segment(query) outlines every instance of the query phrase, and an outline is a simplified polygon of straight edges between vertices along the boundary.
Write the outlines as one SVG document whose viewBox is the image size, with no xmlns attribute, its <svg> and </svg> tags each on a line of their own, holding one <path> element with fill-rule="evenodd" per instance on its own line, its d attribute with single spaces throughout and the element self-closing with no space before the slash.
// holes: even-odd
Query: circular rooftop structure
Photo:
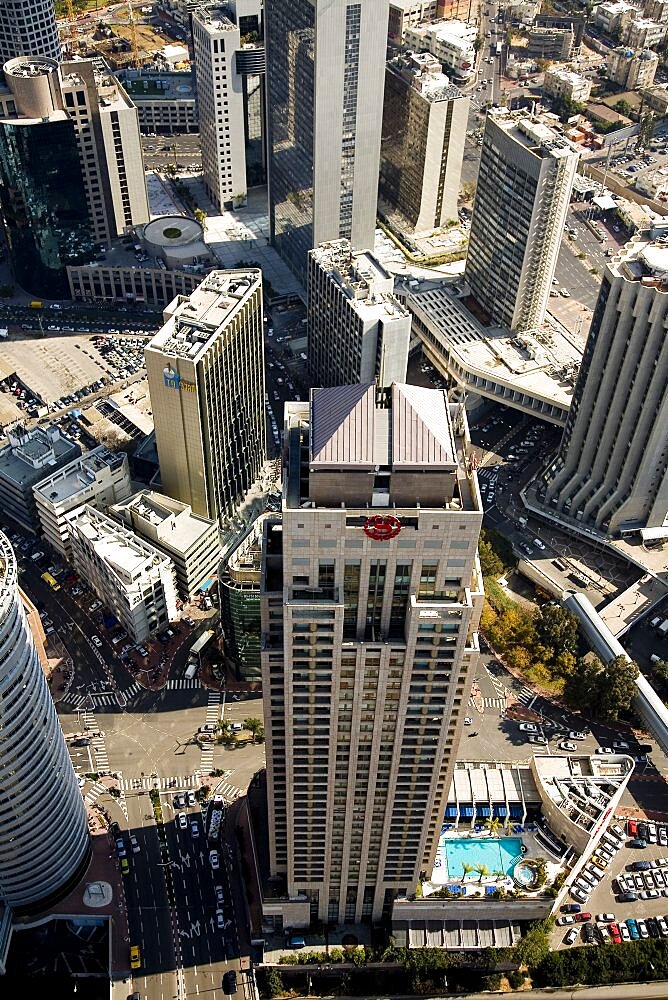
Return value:
<svg viewBox="0 0 668 1000">
<path fill-rule="evenodd" d="M 161 217 L 153 220 L 144 227 L 143 237 L 146 243 L 157 251 L 161 249 L 170 249 L 186 246 L 196 241 L 203 239 L 203 228 L 195 219 L 184 216 L 173 215 Z"/>
<path fill-rule="evenodd" d="M 20 56 L 11 59 L 4 63 L 3 68 L 3 73 L 7 76 L 12 76 L 26 78 L 31 78 L 48 75 L 57 72 L 59 63 L 57 61 L 48 57 L 40 56 Z"/>
</svg>

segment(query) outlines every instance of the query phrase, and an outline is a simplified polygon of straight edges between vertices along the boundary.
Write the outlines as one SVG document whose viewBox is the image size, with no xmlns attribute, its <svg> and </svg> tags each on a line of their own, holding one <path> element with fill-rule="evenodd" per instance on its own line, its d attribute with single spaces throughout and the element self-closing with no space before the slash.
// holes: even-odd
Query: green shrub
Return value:
<svg viewBox="0 0 668 1000">
<path fill-rule="evenodd" d="M 508 982 L 512 989 L 519 989 L 524 986 L 525 982 L 525 975 L 517 971 L 512 971 L 507 976 Z"/>
</svg>

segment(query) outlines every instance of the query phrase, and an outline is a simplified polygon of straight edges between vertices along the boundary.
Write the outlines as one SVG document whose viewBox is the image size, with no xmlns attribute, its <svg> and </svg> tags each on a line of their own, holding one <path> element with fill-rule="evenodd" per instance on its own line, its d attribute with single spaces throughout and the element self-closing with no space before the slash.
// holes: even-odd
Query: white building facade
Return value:
<svg viewBox="0 0 668 1000">
<path fill-rule="evenodd" d="M 165 555 L 104 514 L 87 505 L 83 507 L 71 525 L 72 560 L 79 575 L 97 594 L 105 607 L 114 613 L 129 636 L 137 643 L 146 642 L 152 634 L 165 628 L 177 617 L 176 579 L 173 564 Z"/>
</svg>

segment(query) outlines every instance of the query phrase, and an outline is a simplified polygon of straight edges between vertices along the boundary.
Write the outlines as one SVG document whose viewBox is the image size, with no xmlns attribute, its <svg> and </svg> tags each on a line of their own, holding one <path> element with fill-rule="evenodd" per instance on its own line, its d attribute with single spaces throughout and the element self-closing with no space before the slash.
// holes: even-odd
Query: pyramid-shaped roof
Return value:
<svg viewBox="0 0 668 1000">
<path fill-rule="evenodd" d="M 394 383 L 392 387 L 392 467 L 400 466 L 418 468 L 444 468 L 453 469 L 457 463 L 456 446 L 445 392 L 413 385 Z"/>
</svg>

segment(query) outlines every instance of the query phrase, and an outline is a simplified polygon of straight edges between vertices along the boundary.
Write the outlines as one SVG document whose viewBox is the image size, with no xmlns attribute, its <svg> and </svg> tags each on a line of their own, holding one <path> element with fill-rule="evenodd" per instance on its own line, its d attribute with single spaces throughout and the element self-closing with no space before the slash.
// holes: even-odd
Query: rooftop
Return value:
<svg viewBox="0 0 668 1000">
<path fill-rule="evenodd" d="M 192 16 L 211 33 L 214 34 L 220 31 L 234 30 L 236 26 L 230 18 L 230 12 L 229 8 L 222 4 L 218 5 L 214 4 L 202 4 L 201 6 L 195 7 L 191 10 Z"/>
<path fill-rule="evenodd" d="M 478 29 L 476 25 L 453 19 L 443 19 L 445 20 L 425 23 L 407 29 L 408 35 L 412 33 L 425 39 L 430 38 L 440 41 L 455 41 L 472 46 L 477 36 Z"/>
<path fill-rule="evenodd" d="M 196 363 L 204 356 L 216 338 L 221 335 L 248 298 L 261 285 L 261 272 L 256 269 L 212 271 L 189 297 L 179 296 L 165 312 L 165 324 L 146 347 L 147 351 L 156 351 L 167 357 L 184 358 Z"/>
<path fill-rule="evenodd" d="M 179 501 L 153 491 L 146 489 L 110 507 L 110 513 L 134 524 L 142 523 L 156 530 L 155 541 L 179 552 L 187 552 L 205 536 L 217 522 L 193 513 L 190 506 Z"/>
<path fill-rule="evenodd" d="M 73 523 L 74 530 L 86 539 L 98 558 L 102 561 L 126 583 L 131 582 L 144 573 L 162 564 L 169 565 L 170 561 L 164 555 L 123 527 L 87 504 Z"/>
<path fill-rule="evenodd" d="M 654 287 L 662 291 L 668 291 L 668 237 L 662 237 L 651 240 L 647 240 L 647 234 L 638 236 L 623 247 L 618 255 L 607 264 L 612 276 L 620 276 L 630 281 L 639 281 L 646 285 Z"/>
<path fill-rule="evenodd" d="M 45 473 L 62 465 L 64 461 L 80 454 L 80 446 L 62 435 L 56 427 L 38 427 L 28 431 L 20 425 L 7 429 L 8 446 L 0 450 L 0 477 L 9 480 L 22 487 L 34 485 L 44 478 Z"/>
<path fill-rule="evenodd" d="M 454 472 L 458 461 L 448 401 L 444 391 L 394 383 L 391 388 L 391 410 L 377 406 L 375 385 L 360 385 L 315 389 L 311 393 L 310 469 L 347 466 L 372 468 L 377 465 L 425 470 L 445 469 Z"/>
<path fill-rule="evenodd" d="M 398 56 L 388 61 L 387 66 L 388 70 L 405 80 L 415 90 L 421 94 L 424 99 L 434 103 L 461 98 L 465 96 L 458 87 L 450 83 L 449 79 L 442 71 L 442 65 L 438 59 L 430 53 L 422 52 L 420 53 L 408 53 L 402 56 Z"/>
<path fill-rule="evenodd" d="M 323 244 L 311 251 L 311 257 L 327 272 L 329 276 L 343 291 L 354 309 L 360 317 L 367 321 L 378 319 L 386 320 L 391 317 L 407 316 L 408 312 L 392 294 L 394 280 L 370 252 L 351 252 L 349 240 L 342 239 Z"/>
<path fill-rule="evenodd" d="M 490 112 L 489 120 L 502 129 L 513 139 L 537 156 L 559 158 L 565 156 L 579 153 L 575 146 L 566 139 L 563 134 L 551 125 L 550 120 L 546 116 L 530 115 L 525 111 L 512 112 L 502 108 Z"/>
<path fill-rule="evenodd" d="M 124 453 L 112 453 L 102 445 L 92 451 L 79 457 L 52 475 L 38 483 L 34 489 L 35 495 L 40 495 L 53 504 L 62 503 L 88 490 L 96 479 L 99 473 L 106 469 L 113 470 L 119 468 L 126 459 Z"/>
<path fill-rule="evenodd" d="M 134 77 L 129 72 L 122 78 L 123 86 L 136 104 L 149 100 L 153 101 L 162 99 L 169 100 L 196 100 L 194 76 L 191 72 L 173 72 L 151 73 L 142 72 L 141 76 Z"/>
<path fill-rule="evenodd" d="M 504 327 L 484 328 L 458 298 L 451 286 L 424 282 L 421 288 L 407 292 L 412 308 L 423 314 L 443 345 L 443 349 L 458 357 L 464 369 L 485 379 L 568 409 L 571 403 L 584 345 L 578 346 L 557 324 L 519 335 Z"/>
</svg>

